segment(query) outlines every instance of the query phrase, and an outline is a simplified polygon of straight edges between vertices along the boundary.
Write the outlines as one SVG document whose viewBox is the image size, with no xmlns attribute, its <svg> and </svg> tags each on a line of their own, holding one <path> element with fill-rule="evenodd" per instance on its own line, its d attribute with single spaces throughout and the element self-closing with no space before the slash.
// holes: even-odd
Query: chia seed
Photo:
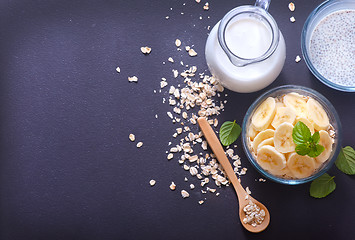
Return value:
<svg viewBox="0 0 355 240">
<path fill-rule="evenodd" d="M 313 64 L 317 71 L 330 81 L 336 84 L 344 86 L 355 86 L 355 10 L 339 10 L 341 11 L 336 11 L 330 14 L 320 21 L 320 22 L 315 28 L 312 34 L 310 42 L 310 57 Z"/>
</svg>

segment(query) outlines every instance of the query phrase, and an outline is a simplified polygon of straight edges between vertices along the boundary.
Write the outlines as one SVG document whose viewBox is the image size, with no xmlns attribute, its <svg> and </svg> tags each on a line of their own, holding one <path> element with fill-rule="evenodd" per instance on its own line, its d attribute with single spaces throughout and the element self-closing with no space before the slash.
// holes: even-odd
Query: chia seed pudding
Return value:
<svg viewBox="0 0 355 240">
<path fill-rule="evenodd" d="M 320 21 L 313 31 L 310 41 L 310 57 L 314 66 L 320 74 L 333 83 L 344 86 L 355 86 L 355 10 L 339 10 L 341 11 L 336 11 L 330 14 Z"/>
</svg>

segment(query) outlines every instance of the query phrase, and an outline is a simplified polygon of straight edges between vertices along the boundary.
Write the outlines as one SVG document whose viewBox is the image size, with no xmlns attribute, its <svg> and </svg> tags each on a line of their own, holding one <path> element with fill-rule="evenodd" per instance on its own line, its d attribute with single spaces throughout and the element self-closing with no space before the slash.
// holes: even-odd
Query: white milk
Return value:
<svg viewBox="0 0 355 240">
<path fill-rule="evenodd" d="M 264 88 L 273 82 L 280 73 L 284 64 L 286 56 L 285 41 L 280 31 L 279 45 L 273 54 L 268 58 L 260 62 L 250 64 L 243 67 L 238 67 L 232 64 L 227 56 L 219 44 L 217 35 L 219 24 L 218 22 L 213 28 L 207 40 L 205 50 L 206 60 L 211 73 L 226 87 L 231 90 L 244 93 L 257 91 Z M 255 18 L 244 18 L 236 21 L 227 26 L 225 36 L 226 45 L 234 54 L 242 58 L 252 59 L 262 56 L 269 48 L 272 41 L 272 32 L 262 22 Z"/>
<path fill-rule="evenodd" d="M 264 24 L 256 19 L 251 18 L 249 19 L 242 19 L 228 25 L 225 36 L 226 43 L 229 49 L 236 55 L 242 58 L 248 58 L 246 59 L 256 58 L 262 56 L 268 49 L 272 42 L 272 33 L 268 30 Z"/>
</svg>

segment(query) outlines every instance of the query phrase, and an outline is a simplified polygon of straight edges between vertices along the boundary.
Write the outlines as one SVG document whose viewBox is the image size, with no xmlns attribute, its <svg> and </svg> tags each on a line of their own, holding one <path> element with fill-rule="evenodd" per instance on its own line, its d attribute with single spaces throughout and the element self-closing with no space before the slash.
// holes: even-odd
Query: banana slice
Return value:
<svg viewBox="0 0 355 240">
<path fill-rule="evenodd" d="M 303 156 L 299 155 L 296 153 L 291 153 L 287 161 L 287 166 L 295 177 L 298 178 L 304 178 L 310 176 L 314 171 L 316 167 L 315 161 L 314 158 L 312 158 L 308 156 Z"/>
<path fill-rule="evenodd" d="M 274 135 L 274 143 L 276 150 L 282 153 L 286 153 L 290 152 L 295 151 L 295 144 L 293 141 L 292 133 L 293 129 L 293 125 L 290 123 L 286 122 L 281 124 L 276 128 Z"/>
<path fill-rule="evenodd" d="M 257 152 L 257 161 L 260 166 L 264 169 L 270 171 L 278 171 L 286 167 L 286 159 L 284 155 L 276 150 L 274 147 L 267 145 L 260 147 Z"/>
<path fill-rule="evenodd" d="M 286 167 L 280 170 L 269 170 L 270 173 L 276 176 L 282 176 L 280 177 L 290 178 L 294 177 L 292 173 L 287 166 L 287 162 L 286 165 Z"/>
<path fill-rule="evenodd" d="M 300 121 L 302 122 L 309 128 L 313 136 L 314 132 L 314 127 L 313 123 L 308 120 L 307 118 L 303 117 L 297 117 L 295 123 L 296 124 L 298 124 L 296 123 Z"/>
<path fill-rule="evenodd" d="M 327 132 L 323 130 L 319 130 L 320 138 L 319 144 L 323 146 L 324 146 L 324 150 L 319 156 L 315 158 L 317 162 L 322 163 L 329 159 L 330 154 L 331 156 L 333 140 L 329 135 L 328 132 Z"/>
<path fill-rule="evenodd" d="M 275 116 L 271 124 L 275 129 L 282 123 L 284 122 L 288 122 L 292 124 L 293 124 L 296 118 L 296 116 L 295 111 L 288 107 L 277 107 L 276 110 Z"/>
<path fill-rule="evenodd" d="M 281 107 L 286 107 L 286 106 L 283 102 L 279 101 L 276 101 L 276 108 Z"/>
<path fill-rule="evenodd" d="M 258 131 L 254 128 L 252 124 L 249 125 L 247 136 L 251 139 L 249 140 L 253 140 L 258 133 Z"/>
<path fill-rule="evenodd" d="M 314 125 L 315 130 L 326 130 L 329 126 L 329 119 L 327 114 L 324 109 L 321 105 L 320 103 L 313 99 L 309 99 L 307 102 L 306 106 L 307 108 L 307 117 Z"/>
<path fill-rule="evenodd" d="M 269 126 L 271 122 L 274 117 L 276 109 L 275 104 L 276 106 L 275 99 L 271 97 L 268 97 L 256 110 L 252 118 L 252 123 L 256 130 L 260 131 L 264 130 Z"/>
<path fill-rule="evenodd" d="M 265 140 L 274 136 L 274 133 L 275 131 L 271 129 L 267 129 L 267 130 L 262 131 L 258 133 L 254 139 L 254 141 L 252 143 L 252 147 L 255 152 L 257 151 L 259 144 Z"/>
<path fill-rule="evenodd" d="M 307 111 L 306 105 L 307 101 L 307 98 L 297 93 L 293 92 L 287 94 L 283 97 L 283 101 L 285 105 L 295 111 L 296 115 L 299 116 L 306 117 Z"/>
<path fill-rule="evenodd" d="M 261 146 L 267 145 L 274 146 L 274 138 L 272 137 L 267 139 L 266 139 L 261 142 L 258 146 L 259 149 Z"/>
</svg>

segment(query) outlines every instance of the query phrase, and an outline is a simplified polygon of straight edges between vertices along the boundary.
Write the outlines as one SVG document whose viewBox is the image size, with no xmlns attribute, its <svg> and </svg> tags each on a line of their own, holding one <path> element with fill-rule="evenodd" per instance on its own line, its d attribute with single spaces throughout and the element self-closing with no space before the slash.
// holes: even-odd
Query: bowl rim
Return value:
<svg viewBox="0 0 355 240">
<path fill-rule="evenodd" d="M 347 92 L 355 92 L 355 86 L 346 86 L 334 83 L 326 78 L 315 68 L 310 59 L 310 57 L 308 53 L 307 48 L 306 40 L 307 34 L 312 34 L 312 32 L 309 32 L 309 26 L 320 11 L 327 7 L 327 6 L 335 4 L 340 4 L 348 1 L 332 0 L 328 0 L 323 2 L 314 9 L 310 14 L 306 20 L 303 26 L 301 34 L 301 48 L 302 54 L 307 66 L 314 76 L 321 82 L 329 87 L 333 88 L 333 89 L 342 91 Z M 337 11 L 339 10 L 334 10 Z M 323 19 L 326 17 L 322 18 Z"/>
<path fill-rule="evenodd" d="M 251 104 L 246 113 L 243 120 L 242 127 L 242 143 L 244 151 L 249 161 L 258 172 L 267 178 L 275 182 L 280 183 L 287 185 L 296 185 L 306 183 L 311 181 L 317 178 L 322 175 L 330 169 L 333 165 L 340 151 L 341 146 L 342 142 L 342 128 L 340 120 L 338 115 L 335 109 L 328 99 L 318 92 L 312 89 L 303 86 L 295 85 L 284 85 L 269 90 L 264 93 L 260 96 Z M 320 99 L 324 103 L 321 105 L 326 105 L 329 111 L 334 118 L 337 125 L 337 144 L 335 148 L 335 153 L 325 166 L 321 170 L 310 176 L 305 178 L 299 179 L 287 179 L 278 177 L 269 173 L 260 166 L 259 165 L 254 158 L 248 147 L 246 131 L 247 131 L 247 123 L 250 118 L 253 111 L 261 102 L 272 94 L 283 90 L 300 90 L 309 93 L 311 97 L 315 96 Z"/>
</svg>

